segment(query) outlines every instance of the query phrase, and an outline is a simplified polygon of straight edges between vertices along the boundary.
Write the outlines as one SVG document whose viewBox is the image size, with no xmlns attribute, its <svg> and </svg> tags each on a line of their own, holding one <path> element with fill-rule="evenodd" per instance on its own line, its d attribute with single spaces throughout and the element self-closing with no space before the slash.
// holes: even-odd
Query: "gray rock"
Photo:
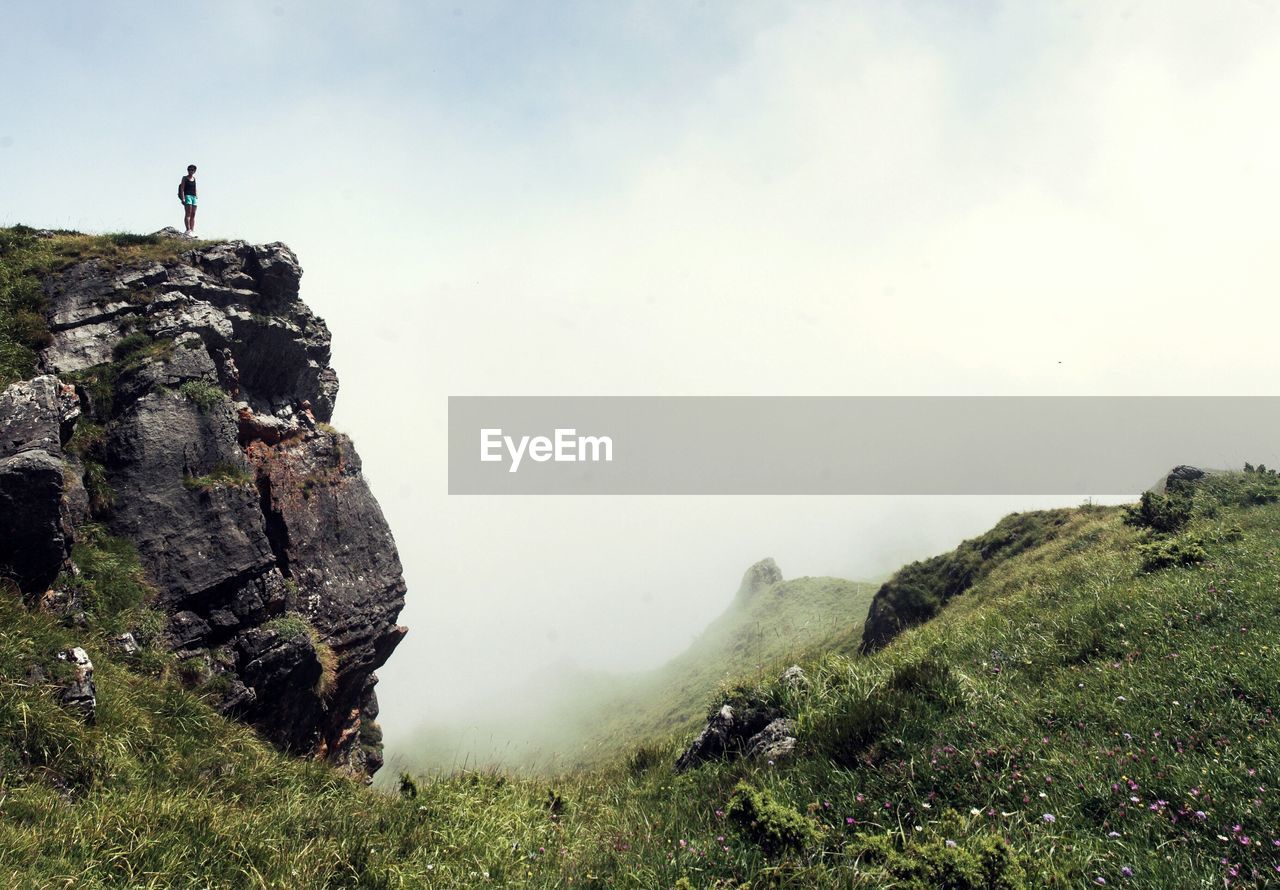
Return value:
<svg viewBox="0 0 1280 890">
<path fill-rule="evenodd" d="M 328 329 L 299 298 L 301 267 L 288 247 L 231 242 L 189 250 L 176 260 L 120 268 L 90 260 L 47 279 L 53 342 L 41 355 L 42 366 L 53 372 L 84 371 L 116 360 L 116 344 L 139 331 L 163 344 L 112 368 L 112 397 L 89 404 L 90 386 L 80 392 L 93 420 L 107 429 L 98 460 L 115 495 L 115 505 L 95 518 L 135 545 L 155 591 L 154 606 L 170 615 L 165 638 L 180 657 L 206 660 L 229 681 L 222 708 L 251 723 L 286 750 L 324 758 L 358 773 L 381 765 L 374 670 L 386 661 L 405 631 L 395 623 L 406 592 L 395 544 L 350 440 L 327 427 L 338 389 Z M 88 506 L 74 460 L 63 493 L 63 523 L 84 521 Z M 270 629 L 272 620 L 288 611 L 305 617 L 315 636 L 287 640 Z M 223 388 L 228 398 L 200 405 L 180 392 L 189 380 Z M 26 469 L 22 477 L 41 489 L 20 497 L 53 503 L 54 479 Z M 50 546 L 37 573 L 42 581 L 66 550 Z M 52 540 L 53 514 L 46 509 L 35 539 Z M 336 678 L 319 683 L 329 651 L 337 654 Z"/>
<path fill-rule="evenodd" d="M 737 599 L 743 599 L 748 598 L 763 589 L 783 580 L 782 573 L 773 558 L 766 558 L 756 563 L 749 568 L 744 575 L 737 593 Z"/>
<path fill-rule="evenodd" d="M 1180 484 L 1190 484 L 1204 478 L 1207 474 L 1205 470 L 1189 465 L 1180 465 L 1172 469 L 1165 479 L 1165 488 L 1175 487 Z"/>
<path fill-rule="evenodd" d="M 797 665 L 792 665 L 785 670 L 779 679 L 780 683 L 792 689 L 797 689 L 809 686 L 809 681 L 803 669 Z"/>
<path fill-rule="evenodd" d="M 126 655 L 131 655 L 139 652 L 139 647 L 135 638 L 131 632 L 126 632 L 113 638 L 111 642 L 120 652 Z"/>
<path fill-rule="evenodd" d="M 63 569 L 72 539 L 68 519 L 68 508 L 64 501 L 64 459 L 62 444 L 69 435 L 80 410 L 73 391 L 51 375 L 11 384 L 0 396 L 0 565 L 24 593 L 43 593 Z"/>
<path fill-rule="evenodd" d="M 96 690 L 94 680 L 94 667 L 88 655 L 83 648 L 73 647 L 57 654 L 59 659 L 71 665 L 72 675 L 64 685 L 60 697 L 63 704 L 87 722 L 92 723 L 96 715 Z"/>
<path fill-rule="evenodd" d="M 677 759 L 675 765 L 676 772 L 683 772 L 709 760 L 716 759 L 732 759 L 745 754 L 750 750 L 758 735 L 778 721 L 778 714 L 766 705 L 756 702 L 746 702 L 736 709 L 727 703 L 710 714 L 707 723 L 690 745 Z M 791 721 L 780 721 L 789 728 Z"/>
<path fill-rule="evenodd" d="M 793 753 L 797 740 L 794 735 L 795 728 L 792 720 L 780 718 L 772 721 L 747 741 L 746 745 L 745 756 L 760 759 L 778 760 Z"/>
</svg>

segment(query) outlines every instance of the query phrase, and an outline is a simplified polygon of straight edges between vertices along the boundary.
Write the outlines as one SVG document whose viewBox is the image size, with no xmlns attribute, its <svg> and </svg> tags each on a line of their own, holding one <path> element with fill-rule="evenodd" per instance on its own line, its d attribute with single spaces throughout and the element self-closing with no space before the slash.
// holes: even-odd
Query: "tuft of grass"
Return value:
<svg viewBox="0 0 1280 890">
<path fill-rule="evenodd" d="M 201 411 L 207 412 L 227 399 L 227 394 L 218 386 L 203 380 L 189 380 L 182 383 L 179 387 L 179 392 L 199 407 Z"/>
<path fill-rule="evenodd" d="M 745 783 L 739 783 L 730 796 L 726 811 L 729 821 L 745 838 L 771 856 L 787 853 L 799 853 L 819 839 L 819 831 L 814 822 L 787 805 L 778 802 L 768 790 L 755 788 Z"/>
<path fill-rule="evenodd" d="M 183 484 L 188 490 L 203 492 L 208 492 L 222 488 L 248 487 L 254 484 L 254 477 L 251 471 L 242 465 L 231 462 L 219 462 L 209 473 L 197 476 L 189 475 L 184 477 Z"/>
<path fill-rule="evenodd" d="M 101 518 L 109 515 L 117 503 L 118 497 L 108 478 L 104 465 L 97 460 L 86 458 L 83 462 L 83 482 L 88 495 L 90 512 L 94 517 Z"/>
<path fill-rule="evenodd" d="M 318 631 L 306 617 L 298 612 L 289 611 L 263 624 L 265 628 L 291 640 L 308 639 L 321 669 L 313 690 L 320 698 L 326 699 L 335 691 L 337 682 L 338 658 L 334 650 L 322 637 Z"/>
</svg>

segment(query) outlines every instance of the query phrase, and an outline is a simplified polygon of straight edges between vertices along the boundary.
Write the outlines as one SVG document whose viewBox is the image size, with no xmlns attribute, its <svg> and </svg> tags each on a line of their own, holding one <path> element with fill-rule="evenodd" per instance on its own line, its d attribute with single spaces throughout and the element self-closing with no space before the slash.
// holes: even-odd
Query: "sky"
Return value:
<svg viewBox="0 0 1280 890">
<path fill-rule="evenodd" d="M 384 726 L 393 751 L 420 724 L 498 707 L 522 677 L 566 663 L 613 671 L 653 666 L 674 654 L 728 603 L 746 566 L 772 555 L 786 574 L 878 578 L 906 560 L 945 550 L 1009 511 L 1079 498 L 450 498 L 446 492 L 446 400 L 449 395 L 1155 395 L 1270 394 L 1276 371 L 1277 208 L 1280 204 L 1280 8 L 1271 3 L 1121 2 L 650 2 L 88 3 L 4 3 L 0 25 L 0 223 L 144 233 L 180 222 L 175 183 L 188 162 L 200 165 L 200 235 L 288 242 L 304 266 L 303 297 L 331 326 L 342 389 L 334 422 L 353 436 L 400 546 L 409 585 L 406 640 L 380 675 Z"/>
</svg>

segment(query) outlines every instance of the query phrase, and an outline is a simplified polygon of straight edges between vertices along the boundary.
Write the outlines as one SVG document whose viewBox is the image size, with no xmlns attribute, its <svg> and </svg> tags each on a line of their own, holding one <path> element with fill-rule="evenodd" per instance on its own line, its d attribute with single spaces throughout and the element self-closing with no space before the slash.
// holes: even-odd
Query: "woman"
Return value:
<svg viewBox="0 0 1280 890">
<path fill-rule="evenodd" d="M 178 191 L 178 196 L 185 209 L 185 232 L 187 236 L 192 236 L 194 232 L 197 203 L 197 190 L 195 173 L 197 169 L 195 165 L 189 165 L 187 169 L 187 175 L 180 180 Z"/>
</svg>

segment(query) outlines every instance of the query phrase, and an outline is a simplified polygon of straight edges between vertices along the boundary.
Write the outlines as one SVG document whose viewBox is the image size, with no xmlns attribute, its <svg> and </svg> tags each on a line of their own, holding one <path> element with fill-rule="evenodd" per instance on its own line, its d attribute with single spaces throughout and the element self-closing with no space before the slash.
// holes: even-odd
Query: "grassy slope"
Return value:
<svg viewBox="0 0 1280 890">
<path fill-rule="evenodd" d="M 1021 872 L 1030 886 L 1080 886 L 1101 877 L 1112 886 L 1261 886 L 1279 863 L 1280 734 L 1275 723 L 1280 676 L 1273 650 L 1280 644 L 1280 504 L 1240 505 L 1243 481 L 1218 481 L 1185 533 L 1203 540 L 1208 562 L 1144 573 L 1138 547 L 1146 533 L 1126 525 L 1117 509 L 1077 509 L 1052 541 L 1003 562 L 929 621 L 870 656 L 829 655 L 807 664 L 812 686 L 791 692 L 770 683 L 752 693 L 779 702 L 798 722 L 802 750 L 792 762 L 712 764 L 676 778 L 669 770 L 677 739 L 635 763 L 552 782 L 467 774 L 422 784 L 415 798 L 385 796 L 350 785 L 323 768 L 283 759 L 161 677 L 147 677 L 93 650 L 100 667 L 101 722 L 80 728 L 41 690 L 23 682 L 24 660 L 46 660 L 56 645 L 84 639 L 6 601 L 0 648 L 0 726 L 9 752 L 0 789 L 0 873 L 31 886 L 77 876 L 81 886 L 211 883 L 228 886 L 474 886 L 535 886 L 668 887 L 684 876 L 695 886 L 932 886 L 950 873 L 953 886 L 970 886 L 978 854 L 1006 838 L 1019 862 L 1003 873 L 1012 887 Z M 817 826 L 821 836 L 802 852 L 768 858 L 722 814 L 737 781 L 765 790 Z"/>
<path fill-rule="evenodd" d="M 600 764 L 627 754 L 638 740 L 691 730 L 705 719 L 708 703 L 722 686 L 771 678 L 804 656 L 855 646 L 876 586 L 834 578 L 805 577 L 779 582 L 733 603 L 682 653 L 655 671 L 631 675 L 610 675 L 566 669 L 531 679 L 529 691 L 503 706 L 492 721 L 474 720 L 464 728 L 442 727 L 421 730 L 408 750 L 390 753 L 421 771 L 449 771 L 464 765 L 497 765 L 542 774 L 581 764 Z M 515 747 L 509 740 L 514 737 L 526 740 L 523 747 Z"/>
<path fill-rule="evenodd" d="M 937 603 L 936 615 L 867 657 L 836 653 L 808 658 L 809 687 L 785 690 L 769 679 L 734 693 L 773 700 L 797 720 L 801 744 L 796 758 L 773 765 L 740 761 L 707 765 L 676 778 L 669 769 L 682 738 L 646 747 L 630 761 L 554 781 L 471 774 L 422 783 L 413 797 L 384 795 L 355 786 L 324 767 L 280 757 L 242 726 L 223 720 L 178 681 L 179 668 L 151 647 L 136 656 L 113 655 L 105 639 L 122 627 L 155 626 L 141 601 L 146 593 L 127 548 L 91 532 L 77 554 L 89 626 L 71 629 L 22 607 L 11 590 L 0 591 L 0 886 L 670 887 L 683 877 L 693 886 L 980 886 L 983 867 L 1007 886 L 1082 886 L 1101 878 L 1113 887 L 1269 886 L 1280 873 L 1280 732 L 1274 718 L 1280 702 L 1280 544 L 1280 510 L 1274 481 L 1235 475 L 1201 486 L 1190 526 L 1165 540 L 1207 555 L 1200 564 L 1144 571 L 1146 533 L 1109 508 L 1070 511 L 1052 539 L 986 567 L 966 591 Z M 38 326 L 16 314 L 41 308 L 27 275 L 96 251 L 173 250 L 67 236 L 38 243 L 0 245 L 0 348 L 6 381 L 27 373 Z M 765 856 L 758 831 L 733 827 L 729 800 L 739 781 L 766 792 L 815 833 L 801 850 Z M 84 727 L 55 702 L 56 650 L 71 644 L 87 647 L 98 669 L 99 721 Z M 1006 841 L 1015 863 L 1000 866 Z"/>
</svg>

